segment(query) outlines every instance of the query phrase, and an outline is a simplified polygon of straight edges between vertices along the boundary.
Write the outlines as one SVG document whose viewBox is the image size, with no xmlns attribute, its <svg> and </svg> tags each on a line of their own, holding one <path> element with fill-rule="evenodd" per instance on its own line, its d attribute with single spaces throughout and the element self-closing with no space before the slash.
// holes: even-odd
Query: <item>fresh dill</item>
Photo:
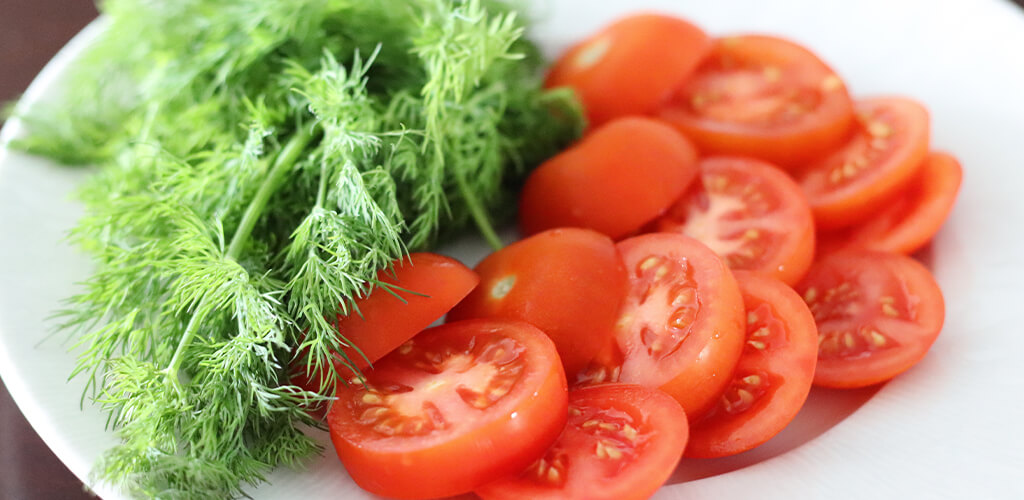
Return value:
<svg viewBox="0 0 1024 500">
<path fill-rule="evenodd" d="M 327 397 L 289 384 L 288 366 L 303 365 L 328 388 L 337 368 L 322 361 L 348 343 L 333 324 L 337 314 L 352 314 L 354 301 L 374 287 L 376 273 L 413 249 L 426 248 L 473 225 L 495 245 L 492 221 L 505 215 L 525 172 L 580 134 L 580 113 L 571 95 L 541 89 L 539 51 L 523 37 L 524 23 L 507 4 L 491 0 L 184 0 L 169 2 L 109 0 L 102 3 L 108 26 L 73 68 L 60 98 L 18 112 L 31 131 L 13 146 L 70 163 L 100 166 L 80 192 L 86 212 L 70 238 L 95 259 L 96 270 L 61 312 L 64 328 L 79 332 L 76 374 L 88 380 L 87 395 L 102 404 L 122 440 L 95 466 L 96 479 L 113 483 L 134 496 L 175 499 L 239 497 L 277 465 L 294 465 L 318 449 L 301 427 L 317 424 L 303 408 Z"/>
</svg>

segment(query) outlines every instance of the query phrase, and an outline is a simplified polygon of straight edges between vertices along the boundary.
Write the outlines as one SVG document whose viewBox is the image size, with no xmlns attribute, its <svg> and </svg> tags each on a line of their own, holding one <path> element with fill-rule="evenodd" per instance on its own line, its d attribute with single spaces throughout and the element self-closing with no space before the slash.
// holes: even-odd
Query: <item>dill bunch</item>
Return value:
<svg viewBox="0 0 1024 500">
<path fill-rule="evenodd" d="M 77 333 L 78 363 L 73 373 L 88 380 L 86 395 L 102 405 L 122 440 L 96 464 L 94 479 L 113 483 L 134 496 L 174 499 L 239 497 L 276 465 L 294 465 L 319 449 L 301 428 L 317 424 L 303 409 L 327 398 L 338 373 L 327 359 L 347 343 L 331 319 L 353 312 L 354 301 L 378 284 L 375 275 L 412 249 L 425 248 L 474 224 L 495 245 L 492 220 L 507 213 L 515 189 L 529 169 L 580 134 L 580 110 L 570 94 L 542 90 L 538 77 L 541 61 L 535 46 L 523 38 L 524 24 L 506 3 L 482 0 L 178 0 L 106 0 L 102 5 L 107 27 L 72 69 L 59 99 L 18 111 L 31 132 L 12 146 L 68 163 L 100 166 L 80 192 L 86 212 L 70 238 L 94 258 L 96 270 L 61 312 L 63 328 Z M 288 366 L 303 362 L 325 389 L 313 393 L 289 384 Z"/>
</svg>

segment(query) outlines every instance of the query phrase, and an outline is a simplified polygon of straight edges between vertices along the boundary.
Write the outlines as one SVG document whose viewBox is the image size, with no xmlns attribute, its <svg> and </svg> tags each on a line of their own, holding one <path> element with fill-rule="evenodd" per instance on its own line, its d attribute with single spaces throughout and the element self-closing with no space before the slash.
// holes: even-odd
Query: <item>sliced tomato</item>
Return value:
<svg viewBox="0 0 1024 500">
<path fill-rule="evenodd" d="M 752 156 L 792 169 L 832 149 L 842 142 L 852 122 L 852 105 L 844 83 L 829 67 L 810 51 L 794 42 L 771 36 L 747 35 L 716 39 L 709 55 L 692 76 L 660 112 L 659 116 L 678 128 L 694 141 L 703 153 Z"/>
<path fill-rule="evenodd" d="M 883 382 L 909 369 L 923 358 L 939 334 L 944 320 L 944 303 L 940 289 L 929 271 L 917 261 L 903 255 L 864 251 L 852 251 L 833 254 L 814 264 L 802 283 L 797 287 L 814 316 L 819 333 L 818 362 L 814 381 L 815 385 L 838 388 L 856 388 Z"/>
<path fill-rule="evenodd" d="M 761 275 L 740 271 L 735 274 L 743 296 L 746 313 L 746 344 L 727 389 L 711 412 L 691 427 L 691 437 L 685 456 L 704 458 L 722 457 L 746 451 L 762 444 L 780 432 L 799 412 L 811 389 L 817 357 L 817 331 L 813 317 L 801 297 L 783 282 Z"/>
<path fill-rule="evenodd" d="M 616 239 L 629 235 L 664 212 L 685 190 L 697 175 L 696 151 L 688 140 L 670 127 L 650 119 L 633 117 L 616 120 L 596 130 L 577 144 L 545 162 L 530 175 L 521 193 L 519 217 L 521 230 L 527 235 L 558 227 L 579 227 L 593 229 Z"/>
<path fill-rule="evenodd" d="M 552 499 L 622 500 L 648 499 L 669 477 L 679 461 L 687 442 L 687 417 L 677 402 L 661 391 L 636 385 L 606 384 L 571 391 L 569 395 L 569 420 L 559 438 L 543 457 L 515 476 L 496 481 L 475 491 L 486 500 Z"/>
<path fill-rule="evenodd" d="M 926 244 L 938 231 L 949 215 L 956 200 L 962 179 L 962 168 L 956 158 L 946 153 L 934 152 L 929 154 L 908 187 L 893 201 L 886 204 L 863 223 L 841 230 L 821 235 L 826 251 L 847 248 L 856 248 L 905 254 L 911 254 Z"/>
<path fill-rule="evenodd" d="M 374 288 L 369 295 L 356 301 L 351 314 L 337 317 L 338 331 L 345 340 L 340 353 L 335 353 L 332 361 L 337 369 L 346 374 L 353 373 L 341 368 L 343 358 L 360 370 L 366 368 L 440 318 L 477 286 L 479 278 L 476 273 L 455 259 L 432 253 L 412 253 L 407 258 L 395 262 L 392 270 L 381 270 L 376 277 L 381 284 Z M 292 378 L 293 384 L 318 393 L 329 378 L 327 368 L 314 373 L 315 365 L 300 357 Z M 303 353 L 307 351 L 306 346 L 302 346 Z"/>
<path fill-rule="evenodd" d="M 501 318 L 525 321 L 536 326 L 549 335 L 555 344 L 567 373 L 575 373 L 585 367 L 612 337 L 618 310 L 624 298 L 627 287 L 626 271 L 614 243 L 607 237 L 591 230 L 568 228 L 546 231 L 512 244 L 488 256 L 475 268 L 483 283 L 448 314 L 449 320 L 476 318 Z"/>
<path fill-rule="evenodd" d="M 683 233 L 699 240 L 721 256 L 731 269 L 761 272 L 791 284 L 798 282 L 811 264 L 814 253 L 814 223 L 810 208 L 799 186 L 787 175 L 772 164 L 744 157 L 710 157 L 699 161 L 700 182 L 695 182 L 688 191 L 655 225 L 658 231 Z"/>
<path fill-rule="evenodd" d="M 861 100 L 856 103 L 857 122 L 854 132 L 843 146 L 823 159 L 812 163 L 800 174 L 799 181 L 810 203 L 819 229 L 831 229 L 853 225 L 866 219 L 894 198 L 908 185 L 927 154 L 929 143 L 929 114 L 921 104 L 906 98 L 891 97 Z"/>
<path fill-rule="evenodd" d="M 409 499 L 441 497 L 465 493 L 495 479 L 518 472 L 542 455 L 558 436 L 566 422 L 567 402 L 566 380 L 552 341 L 541 331 L 526 323 L 488 320 L 473 320 L 446 324 L 425 331 L 382 359 L 366 378 L 339 387 L 328 417 L 331 438 L 338 455 L 354 481 L 369 492 L 384 496 Z"/>
<path fill-rule="evenodd" d="M 724 391 L 743 348 L 744 338 L 743 301 L 732 273 L 718 256 L 699 241 L 680 234 L 654 233 L 628 239 L 617 244 L 629 274 L 630 288 L 620 313 L 613 346 L 575 379 L 582 384 L 618 381 L 660 388 L 678 400 L 692 421 L 710 410 Z"/>
<path fill-rule="evenodd" d="M 582 102 L 591 126 L 598 126 L 611 119 L 629 115 L 648 114 L 668 98 L 673 90 L 690 75 L 710 48 L 710 39 L 701 29 L 682 19 L 663 15 L 644 14 L 624 17 L 571 48 L 552 66 L 545 83 L 548 88 L 567 86 L 573 88 Z"/>
</svg>

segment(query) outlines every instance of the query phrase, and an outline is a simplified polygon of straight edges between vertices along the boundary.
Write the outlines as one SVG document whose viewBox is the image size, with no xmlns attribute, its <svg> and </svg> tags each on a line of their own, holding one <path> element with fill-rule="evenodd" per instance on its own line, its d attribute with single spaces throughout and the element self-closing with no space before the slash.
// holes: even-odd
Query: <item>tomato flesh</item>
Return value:
<svg viewBox="0 0 1024 500">
<path fill-rule="evenodd" d="M 651 119 L 632 117 L 615 120 L 594 131 L 577 144 L 545 162 L 530 175 L 521 193 L 519 217 L 522 232 L 527 235 L 558 227 L 577 227 L 593 229 L 617 240 L 635 232 L 661 214 L 678 199 L 697 175 L 696 151 L 688 140 L 670 127 Z"/>
<path fill-rule="evenodd" d="M 854 133 L 842 147 L 822 160 L 812 163 L 800 175 L 799 181 L 807 196 L 819 228 L 832 229 L 848 226 L 861 222 L 894 198 L 908 185 L 927 154 L 929 142 L 929 118 L 927 110 L 920 104 L 910 99 L 893 97 L 860 100 L 856 104 L 857 121 Z"/>
<path fill-rule="evenodd" d="M 951 212 L 962 180 L 962 169 L 955 157 L 945 153 L 935 152 L 929 154 L 906 190 L 863 223 L 849 228 L 821 235 L 825 252 L 856 248 L 905 254 L 911 254 L 926 244 L 938 231 Z"/>
<path fill-rule="evenodd" d="M 686 456 L 703 458 L 722 457 L 746 451 L 762 444 L 782 430 L 799 412 L 811 389 L 817 357 L 817 331 L 813 317 L 800 296 L 783 282 L 765 276 L 743 271 L 735 273 L 743 296 L 746 312 L 746 343 L 729 385 L 712 411 L 691 427 L 690 443 L 686 450 Z"/>
<path fill-rule="evenodd" d="M 759 35 L 724 37 L 715 41 L 710 53 L 694 74 L 659 113 L 660 117 L 675 126 L 694 141 L 702 153 L 751 156 L 777 164 L 787 169 L 795 168 L 840 144 L 852 123 L 852 104 L 843 82 L 829 67 L 810 51 L 793 42 L 775 37 Z"/>
<path fill-rule="evenodd" d="M 698 239 L 722 257 L 731 269 L 756 271 L 768 274 L 790 284 L 797 283 L 811 264 L 814 253 L 814 229 L 813 216 L 800 188 L 792 179 L 773 165 L 753 159 L 737 157 L 710 157 L 699 161 L 700 179 L 656 224 L 658 230 L 664 232 L 679 232 Z"/>
<path fill-rule="evenodd" d="M 497 481 L 477 490 L 477 494 L 486 500 L 550 499 L 627 500 L 648 498 L 667 480 L 679 461 L 687 441 L 688 432 L 686 415 L 677 402 L 663 392 L 641 386 L 622 384 L 607 384 L 570 391 L 569 419 L 562 433 L 545 455 L 517 475 Z"/>
<path fill-rule="evenodd" d="M 471 320 L 443 325 L 425 331 L 382 359 L 366 377 L 340 386 L 328 416 L 331 438 L 338 455 L 356 484 L 372 493 L 397 498 L 432 498 L 465 493 L 494 479 L 517 472 L 537 458 L 557 438 L 566 420 L 567 403 L 566 380 L 553 345 L 544 333 L 527 323 L 485 320 Z"/>
<path fill-rule="evenodd" d="M 729 377 L 742 351 L 744 339 L 742 298 L 732 274 L 721 259 L 699 241 L 679 234 L 654 233 L 623 240 L 618 246 L 629 275 L 630 287 L 617 324 L 614 345 L 578 378 L 583 384 L 618 381 L 660 388 L 678 401 L 691 419 L 698 418 L 711 408 L 729 382 Z"/>
<path fill-rule="evenodd" d="M 818 358 L 814 384 L 827 387 L 844 388 L 862 387 L 885 381 L 907 370 L 922 359 L 941 331 L 944 318 L 944 303 L 940 289 L 929 271 L 917 261 L 903 255 L 866 251 L 850 251 L 831 254 L 815 264 L 797 289 L 808 305 L 815 319 L 819 331 Z"/>
<path fill-rule="evenodd" d="M 481 285 L 449 313 L 449 320 L 476 318 L 499 318 L 524 321 L 541 328 L 554 342 L 567 373 L 573 374 L 584 368 L 613 335 L 618 310 L 624 297 L 627 286 L 626 272 L 614 243 L 608 237 L 586 229 L 566 228 L 546 231 L 516 242 L 488 256 L 475 268 L 481 277 Z"/>
<path fill-rule="evenodd" d="M 570 49 L 553 65 L 545 83 L 546 88 L 566 86 L 574 89 L 582 102 L 591 126 L 598 126 L 612 119 L 628 115 L 647 114 L 668 98 L 674 89 L 692 73 L 710 47 L 711 41 L 701 29 L 684 20 L 664 15 L 645 14 L 626 17 L 604 28 Z"/>
</svg>

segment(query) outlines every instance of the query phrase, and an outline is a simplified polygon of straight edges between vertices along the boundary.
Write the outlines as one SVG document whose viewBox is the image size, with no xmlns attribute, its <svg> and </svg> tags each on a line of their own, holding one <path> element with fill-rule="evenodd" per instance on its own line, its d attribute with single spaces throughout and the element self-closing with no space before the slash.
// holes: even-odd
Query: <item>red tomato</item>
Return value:
<svg viewBox="0 0 1024 500">
<path fill-rule="evenodd" d="M 691 427 L 691 437 L 685 456 L 704 458 L 728 456 L 752 449 L 779 433 L 796 415 L 803 405 L 812 385 L 817 357 L 817 331 L 813 317 L 801 297 L 785 284 L 775 279 L 747 272 L 736 272 L 736 277 L 743 295 L 747 318 L 745 347 L 729 386 L 712 411 L 704 418 Z"/>
<path fill-rule="evenodd" d="M 791 169 L 832 149 L 843 141 L 852 121 L 852 105 L 843 81 L 813 53 L 793 42 L 770 36 L 746 35 L 717 39 L 710 53 L 695 73 L 660 112 L 660 116 L 689 136 L 703 153 L 754 156 Z"/>
<path fill-rule="evenodd" d="M 571 86 L 580 98 L 592 127 L 622 116 L 649 113 L 668 98 L 673 90 L 690 75 L 710 48 L 710 40 L 702 30 L 681 19 L 660 15 L 644 14 L 624 18 L 604 28 L 589 38 L 569 49 L 552 67 L 546 81 L 546 87 Z"/>
<path fill-rule="evenodd" d="M 338 455 L 354 481 L 369 492 L 384 496 L 407 499 L 440 497 L 465 493 L 495 479 L 518 472 L 542 455 L 558 436 L 566 422 L 567 396 L 565 377 L 553 344 L 540 330 L 522 322 L 473 320 L 448 324 L 426 330 L 381 360 L 365 381 L 356 380 L 338 387 L 337 398 L 328 416 L 331 438 Z"/>
<path fill-rule="evenodd" d="M 519 217 L 522 231 L 527 235 L 558 227 L 582 227 L 596 230 L 616 239 L 629 235 L 664 212 L 685 190 L 697 174 L 695 150 L 688 140 L 670 127 L 647 118 L 625 118 L 611 122 L 590 134 L 577 144 L 545 162 L 529 176 L 521 193 Z"/>
<path fill-rule="evenodd" d="M 618 381 L 660 388 L 678 400 L 692 421 L 711 409 L 729 383 L 729 378 L 742 351 L 744 341 L 743 304 L 741 295 L 732 274 L 719 257 L 698 241 L 680 234 L 654 233 L 628 239 L 617 244 L 630 278 L 630 288 L 618 319 L 614 348 L 607 352 L 578 379 L 585 383 Z"/>
<path fill-rule="evenodd" d="M 814 381 L 815 385 L 838 388 L 862 387 L 885 381 L 907 370 L 923 358 L 941 330 L 944 319 L 944 303 L 940 289 L 931 274 L 923 265 L 908 257 L 896 254 L 862 251 L 833 254 L 816 263 L 798 288 L 814 316 L 819 331 L 818 362 Z"/>
<path fill-rule="evenodd" d="M 830 250 L 842 248 L 857 248 L 906 254 L 910 254 L 922 247 L 935 235 L 950 213 L 957 197 L 963 174 L 959 162 L 951 155 L 934 151 L 926 159 L 907 188 L 898 198 L 887 204 L 863 223 L 843 230 L 821 235 L 825 246 Z"/>
<path fill-rule="evenodd" d="M 623 384 L 608 384 L 570 391 L 569 397 L 569 419 L 562 434 L 544 456 L 516 476 L 497 481 L 475 491 L 485 500 L 553 499 L 617 500 L 637 500 L 649 498 L 669 477 L 679 461 L 687 441 L 687 422 L 685 413 L 676 401 L 660 391 L 640 386 Z"/>
<path fill-rule="evenodd" d="M 589 230 L 569 228 L 546 231 L 512 244 L 488 256 L 475 268 L 481 277 L 481 285 L 449 313 L 448 320 L 475 318 L 500 318 L 525 321 L 536 326 L 549 335 L 555 344 L 567 373 L 575 373 L 583 368 L 612 337 L 617 314 L 627 288 L 626 271 L 613 242 L 605 236 Z"/>
<path fill-rule="evenodd" d="M 908 185 L 927 154 L 929 142 L 929 117 L 926 109 L 917 102 L 904 98 L 864 99 L 856 103 L 857 123 L 855 131 L 846 144 L 825 158 L 810 165 L 800 175 L 799 181 L 806 194 L 820 229 L 832 229 L 855 224 L 864 220 L 891 200 Z"/>
<path fill-rule="evenodd" d="M 814 252 L 814 223 L 810 208 L 800 188 L 790 177 L 773 165 L 749 158 L 733 157 L 709 157 L 700 162 L 700 182 L 695 182 L 690 189 L 656 224 L 658 231 L 683 233 L 699 240 L 720 255 L 732 269 L 762 272 L 790 284 L 797 283 L 812 263 Z"/>
<path fill-rule="evenodd" d="M 381 270 L 376 277 L 382 283 L 367 296 L 356 301 L 354 310 L 347 316 L 337 316 L 338 331 L 349 343 L 342 348 L 342 354 L 335 354 L 335 366 L 341 369 L 341 358 L 344 357 L 361 370 L 369 366 L 441 317 L 476 287 L 479 281 L 477 274 L 456 260 L 433 253 L 412 253 L 406 259 L 395 261 L 393 271 Z M 321 374 L 306 372 L 312 368 L 298 369 L 293 381 L 296 385 L 318 393 L 323 385 L 319 380 L 326 380 L 326 370 Z"/>
</svg>

